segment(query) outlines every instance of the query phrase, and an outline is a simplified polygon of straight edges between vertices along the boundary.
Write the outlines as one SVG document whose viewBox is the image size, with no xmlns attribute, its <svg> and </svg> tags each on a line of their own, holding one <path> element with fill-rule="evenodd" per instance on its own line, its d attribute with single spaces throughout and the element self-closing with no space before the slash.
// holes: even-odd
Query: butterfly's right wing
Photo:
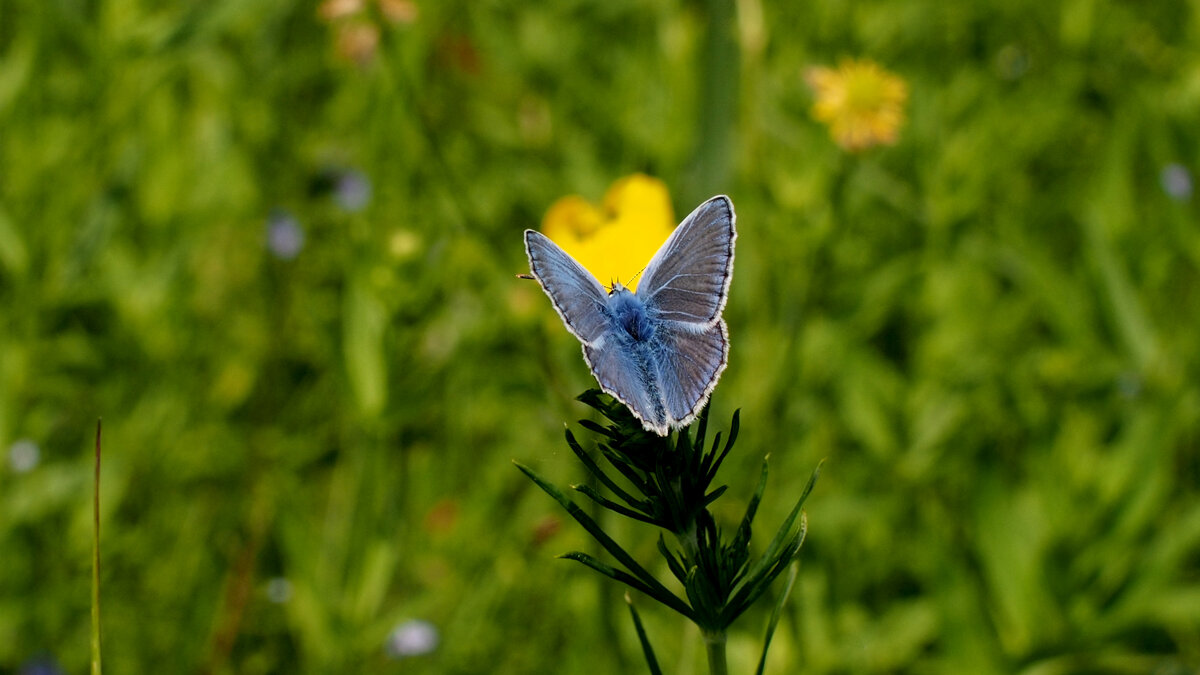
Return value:
<svg viewBox="0 0 1200 675">
<path fill-rule="evenodd" d="M 707 328 L 716 324 L 724 307 L 733 270 L 734 246 L 736 239 L 735 218 L 732 203 L 727 196 L 716 196 L 697 207 L 674 231 L 647 266 L 636 294 L 664 320 L 698 325 Z"/>
<path fill-rule="evenodd" d="M 728 335 L 725 322 L 719 319 L 716 324 L 701 330 L 689 330 L 694 324 L 665 325 L 657 334 L 661 347 L 655 350 L 658 382 L 669 425 L 674 428 L 681 428 L 691 423 L 707 402 L 728 361 Z"/>
<path fill-rule="evenodd" d="M 596 279 L 556 244 L 542 234 L 532 230 L 525 230 L 526 249 L 532 274 L 538 280 L 570 332 L 587 345 L 602 344 L 604 335 L 609 325 L 605 313 L 607 302 L 607 292 Z"/>
</svg>

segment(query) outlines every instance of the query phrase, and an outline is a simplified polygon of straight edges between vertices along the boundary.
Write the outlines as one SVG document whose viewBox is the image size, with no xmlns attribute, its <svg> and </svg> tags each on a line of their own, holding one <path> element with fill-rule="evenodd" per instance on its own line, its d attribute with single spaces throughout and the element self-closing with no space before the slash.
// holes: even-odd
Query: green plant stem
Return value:
<svg viewBox="0 0 1200 675">
<path fill-rule="evenodd" d="M 689 524 L 687 529 L 683 532 L 677 533 L 676 537 L 680 544 L 683 552 L 690 560 L 694 561 L 698 559 L 699 551 L 699 543 L 696 522 L 694 518 Z"/>
<path fill-rule="evenodd" d="M 726 654 L 726 635 L 724 631 L 717 632 L 704 632 L 704 638 L 708 659 L 710 675 L 728 675 L 728 668 Z"/>
</svg>

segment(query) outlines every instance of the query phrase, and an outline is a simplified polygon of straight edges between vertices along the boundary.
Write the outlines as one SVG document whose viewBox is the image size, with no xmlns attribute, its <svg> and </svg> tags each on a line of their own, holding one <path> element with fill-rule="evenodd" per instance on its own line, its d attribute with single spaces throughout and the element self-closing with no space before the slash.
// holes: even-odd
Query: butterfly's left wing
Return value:
<svg viewBox="0 0 1200 675">
<path fill-rule="evenodd" d="M 732 203 L 727 196 L 715 196 L 697 207 L 675 230 L 647 266 L 636 293 L 661 319 L 699 325 L 707 328 L 716 324 L 724 307 L 733 270 L 734 246 L 736 238 L 735 217 Z"/>
<path fill-rule="evenodd" d="M 655 336 L 660 341 L 660 348 L 655 350 L 658 382 L 669 426 L 679 428 L 690 424 L 706 403 L 727 363 L 728 355 L 728 336 L 725 322 L 719 319 L 714 325 L 698 331 L 692 329 L 696 324 L 664 324 Z"/>
<path fill-rule="evenodd" d="M 605 314 L 608 294 L 596 279 L 556 244 L 542 234 L 532 230 L 525 230 L 526 249 L 532 274 L 540 283 L 570 332 L 587 345 L 601 343 L 608 324 Z"/>
<path fill-rule="evenodd" d="M 641 357 L 631 352 L 627 341 L 610 339 L 612 326 L 607 314 L 608 295 L 598 281 L 563 250 L 543 235 L 528 229 L 525 234 L 526 246 L 532 272 L 541 284 L 570 331 L 582 341 L 585 359 L 603 390 L 625 404 L 643 423 L 646 428 L 664 436 L 668 433 L 667 416 L 649 364 Z"/>
<path fill-rule="evenodd" d="M 584 346 L 585 359 L 603 390 L 624 404 L 643 423 L 643 427 L 662 436 L 668 435 L 668 414 L 664 408 L 661 392 L 657 390 L 653 375 L 649 370 L 654 367 L 632 354 L 616 339 L 597 346 Z"/>
</svg>

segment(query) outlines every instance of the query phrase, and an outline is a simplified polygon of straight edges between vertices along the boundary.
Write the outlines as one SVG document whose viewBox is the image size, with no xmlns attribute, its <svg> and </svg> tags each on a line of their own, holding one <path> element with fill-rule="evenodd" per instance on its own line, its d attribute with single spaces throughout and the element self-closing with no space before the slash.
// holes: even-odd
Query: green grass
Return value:
<svg viewBox="0 0 1200 675">
<path fill-rule="evenodd" d="M 678 217 L 715 192 L 733 197 L 740 234 L 730 304 L 731 362 L 714 396 L 714 420 L 742 409 L 742 435 L 722 474 L 738 504 L 752 493 L 764 453 L 771 453 L 772 480 L 759 520 L 780 523 L 822 457 L 799 575 L 773 638 L 767 673 L 1182 673 L 1200 670 L 1200 196 L 1173 199 L 1160 184 L 1167 165 L 1200 171 L 1200 8 L 1186 2 L 736 2 L 734 33 L 706 33 L 705 16 L 730 13 L 728 1 L 423 2 L 415 23 L 382 26 L 378 55 L 362 68 L 337 58 L 334 31 L 310 4 L 273 1 L 0 0 L 0 673 L 45 656 L 76 673 L 90 663 L 91 484 L 95 419 L 105 418 L 101 514 L 103 655 L 108 672 L 646 673 L 621 588 L 553 555 L 589 546 L 569 522 L 552 535 L 559 508 L 511 466 L 514 458 L 561 485 L 585 475 L 562 443 L 562 424 L 587 414 L 572 398 L 593 383 L 571 337 L 527 272 L 520 236 L 558 196 L 576 193 L 597 201 L 613 179 L 644 170 L 670 185 Z M 846 156 L 812 117 L 803 68 L 867 56 L 909 82 L 908 120 L 895 147 Z M 664 672 L 700 672 L 703 644 L 675 615 L 634 598 Z M 433 653 L 396 662 L 383 647 L 392 627 L 411 617 L 433 622 L 442 640 Z M 753 672 L 771 609 L 765 601 L 729 633 L 731 672 Z M 295 260 L 276 259 L 264 244 L 273 208 L 292 214 L 306 238 Z M 363 172 L 373 189 L 361 211 L 339 209 L 322 177 L 342 168 Z M 642 560 L 655 556 L 655 532 L 617 527 L 622 544 Z M 41 448 L 36 468 L 18 472 L 7 450 L 22 438 Z M 268 596 L 272 578 L 289 582 L 283 603 Z"/>
</svg>

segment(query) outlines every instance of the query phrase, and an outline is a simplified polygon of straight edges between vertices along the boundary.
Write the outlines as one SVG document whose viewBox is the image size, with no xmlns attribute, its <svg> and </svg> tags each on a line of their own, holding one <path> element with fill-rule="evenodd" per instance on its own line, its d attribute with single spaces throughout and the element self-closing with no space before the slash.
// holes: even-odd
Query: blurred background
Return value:
<svg viewBox="0 0 1200 675">
<path fill-rule="evenodd" d="M 640 172 L 663 180 L 678 220 L 708 195 L 729 193 L 740 216 L 737 264 L 728 309 L 732 355 L 711 407 L 717 429 L 741 408 L 741 437 L 719 480 L 731 487 L 716 509 L 732 529 L 769 453 L 773 470 L 757 523 L 759 552 L 820 459 L 828 459 L 807 508 L 810 526 L 799 578 L 772 646 L 769 673 L 1200 673 L 1200 216 L 1192 179 L 1200 164 L 1200 6 L 1196 2 L 992 1 L 559 0 L 535 3 L 405 0 L 0 0 L 0 672 L 84 672 L 89 648 L 92 445 L 97 417 L 104 420 L 102 523 L 104 662 L 110 672 L 645 673 L 619 586 L 554 555 L 593 545 L 510 461 L 516 458 L 563 485 L 586 473 L 562 441 L 563 425 L 590 413 L 572 398 L 593 384 L 578 348 L 527 271 L 521 233 L 567 194 L 599 204 L 614 181 Z M 834 136 L 813 105 L 845 59 L 870 61 L 898 82 L 892 140 L 858 147 Z M 643 600 L 639 605 L 667 673 L 704 672 L 701 638 L 683 619 Z M 752 673 L 770 607 L 766 602 L 740 619 L 729 639 L 732 671 Z M 611 522 L 617 537 L 642 560 L 655 559 L 656 531 Z"/>
</svg>

